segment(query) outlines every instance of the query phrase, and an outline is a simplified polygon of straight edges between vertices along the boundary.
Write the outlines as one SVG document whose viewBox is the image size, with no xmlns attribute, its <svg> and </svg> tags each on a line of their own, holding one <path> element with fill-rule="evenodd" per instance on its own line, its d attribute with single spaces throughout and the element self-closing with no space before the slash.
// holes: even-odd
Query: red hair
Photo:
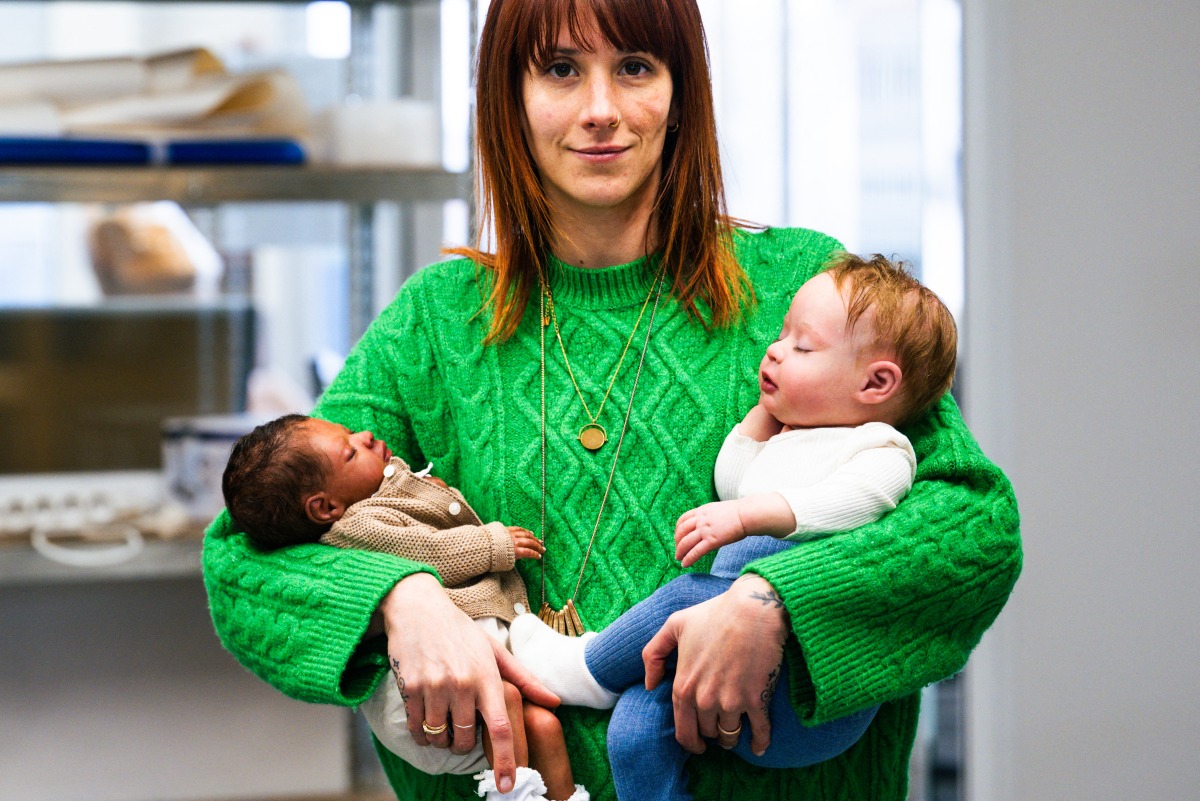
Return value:
<svg viewBox="0 0 1200 801">
<path fill-rule="evenodd" d="M 531 65 L 549 64 L 563 25 L 582 49 L 593 49 L 597 35 L 619 50 L 648 52 L 668 65 L 673 82 L 673 104 L 680 124 L 677 131 L 668 133 L 663 152 L 662 177 L 655 201 L 653 230 L 647 230 L 647 244 L 660 244 L 662 262 L 676 298 L 695 317 L 707 325 L 725 326 L 738 318 L 743 303 L 752 298 L 752 290 L 732 251 L 732 221 L 727 214 L 717 141 L 705 34 L 695 0 L 492 0 L 477 53 L 477 169 L 481 202 L 479 236 L 494 225 L 495 253 L 484 252 L 479 238 L 475 247 L 447 251 L 469 257 L 493 273 L 489 301 L 492 311 L 487 341 L 504 341 L 514 333 L 545 266 L 546 253 L 555 236 L 552 212 L 522 130 L 523 82 Z"/>
<path fill-rule="evenodd" d="M 850 253 L 840 253 L 833 258 L 823 271 L 831 275 L 839 291 L 844 292 L 847 299 L 847 329 L 851 330 L 869 312 L 874 331 L 873 346 L 890 353 L 901 369 L 903 375 L 899 398 L 899 422 L 903 425 L 928 409 L 951 388 L 956 371 L 957 329 L 951 313 L 934 292 L 923 285 L 912 275 L 906 263 L 892 261 L 879 254 L 864 258 Z"/>
</svg>

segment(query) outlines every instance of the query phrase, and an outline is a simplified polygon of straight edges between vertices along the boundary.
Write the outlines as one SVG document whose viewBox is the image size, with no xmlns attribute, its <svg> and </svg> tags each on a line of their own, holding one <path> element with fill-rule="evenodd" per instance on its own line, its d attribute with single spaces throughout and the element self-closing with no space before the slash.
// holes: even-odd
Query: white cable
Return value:
<svg viewBox="0 0 1200 801">
<path fill-rule="evenodd" d="M 144 541 L 139 531 L 131 525 L 113 524 L 74 532 L 67 532 L 61 529 L 34 528 L 30 535 L 31 546 L 45 558 L 64 565 L 81 568 L 114 566 L 131 560 L 143 550 Z M 107 535 L 116 534 L 124 538 L 124 542 L 114 547 L 98 548 L 91 545 L 83 547 L 68 547 L 53 543 L 50 538 L 51 533 L 65 533 L 85 535 Z"/>
</svg>

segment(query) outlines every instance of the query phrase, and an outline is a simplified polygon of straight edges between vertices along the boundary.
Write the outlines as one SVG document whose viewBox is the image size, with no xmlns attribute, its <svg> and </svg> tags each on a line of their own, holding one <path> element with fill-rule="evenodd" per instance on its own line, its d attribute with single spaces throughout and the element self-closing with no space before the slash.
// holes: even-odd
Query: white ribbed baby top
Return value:
<svg viewBox="0 0 1200 801">
<path fill-rule="evenodd" d="M 890 425 L 874 422 L 855 427 L 837 427 L 789 430 L 761 443 L 739 433 L 736 427 L 729 433 L 717 458 L 714 477 L 720 499 L 728 500 L 775 492 L 784 496 L 796 516 L 796 531 L 785 538 L 795 540 L 811 539 L 816 534 L 848 530 L 875 520 L 895 507 L 912 486 L 916 469 L 916 457 L 908 438 Z"/>
</svg>

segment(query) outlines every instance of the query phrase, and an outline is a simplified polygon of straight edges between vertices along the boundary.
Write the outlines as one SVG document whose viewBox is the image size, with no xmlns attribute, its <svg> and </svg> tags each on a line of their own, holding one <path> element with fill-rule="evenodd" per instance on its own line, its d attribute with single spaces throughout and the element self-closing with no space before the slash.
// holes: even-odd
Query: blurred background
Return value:
<svg viewBox="0 0 1200 801">
<path fill-rule="evenodd" d="M 308 408 L 364 327 L 410 274 L 472 236 L 470 127 L 472 45 L 488 3 L 457 0 L 322 2 L 5 2 L 0 5 L 0 636 L 0 801 L 169 801 L 386 795 L 361 728 L 346 711 L 291 702 L 243 671 L 215 642 L 199 577 L 199 528 L 221 504 L 213 483 L 232 439 L 263 416 Z M 819 228 L 856 250 L 905 258 L 957 315 L 963 342 L 957 395 L 982 446 L 1012 477 L 1021 504 L 1027 565 L 1011 601 L 962 675 L 926 690 L 909 796 L 915 800 L 1196 799 L 1200 773 L 1188 753 L 1200 734 L 1191 670 L 1200 653 L 1188 616 L 1200 597 L 1192 572 L 1200 530 L 1191 511 L 1199 339 L 1192 306 L 1200 292 L 1200 5 L 1191 0 L 703 0 L 731 213 L 757 223 Z M 120 163 L 85 163 L 93 150 L 31 155 L 30 139 L 65 137 L 129 143 Z M 119 87 L 145 74 L 178 82 L 169 111 Z M 271 149 L 225 151 L 212 163 L 213 143 L 251 141 Z M 200 161 L 170 144 L 202 141 Z M 66 79 L 46 69 L 71 61 Z"/>
</svg>

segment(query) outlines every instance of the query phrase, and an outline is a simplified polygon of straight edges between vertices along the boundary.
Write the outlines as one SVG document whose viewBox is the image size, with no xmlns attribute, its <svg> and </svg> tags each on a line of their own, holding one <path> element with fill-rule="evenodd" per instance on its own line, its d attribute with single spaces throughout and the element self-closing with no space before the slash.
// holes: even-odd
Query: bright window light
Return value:
<svg viewBox="0 0 1200 801">
<path fill-rule="evenodd" d="M 351 49 L 351 13 L 348 3 L 333 0 L 322 0 L 306 5 L 306 28 L 307 50 L 311 57 L 326 59 L 343 59 L 349 56 Z"/>
</svg>

